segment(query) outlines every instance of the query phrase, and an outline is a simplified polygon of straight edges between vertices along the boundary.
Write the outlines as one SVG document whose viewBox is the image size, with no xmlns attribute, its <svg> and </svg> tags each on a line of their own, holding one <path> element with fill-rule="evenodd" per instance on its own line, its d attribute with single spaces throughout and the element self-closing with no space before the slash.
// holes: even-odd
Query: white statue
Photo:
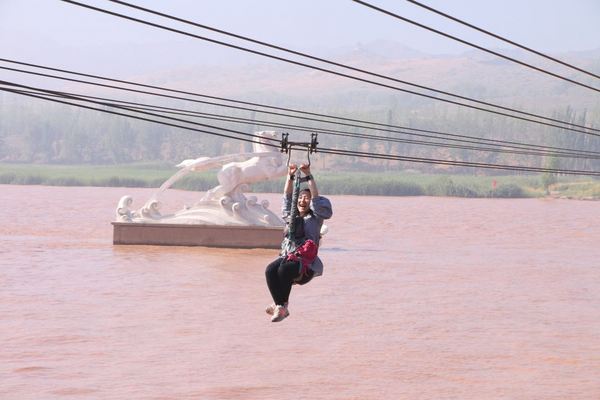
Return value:
<svg viewBox="0 0 600 400">
<path fill-rule="evenodd" d="M 287 172 L 287 165 L 278 147 L 268 146 L 275 143 L 276 131 L 262 131 L 256 133 L 257 137 L 253 143 L 253 152 L 213 157 L 202 157 L 195 159 L 186 160 L 177 165 L 181 169 L 161 185 L 157 193 L 150 198 L 140 210 L 132 213 L 128 208 L 132 203 L 131 196 L 124 196 L 120 201 L 116 212 L 118 221 L 145 222 L 190 223 L 232 225 L 284 226 L 283 220 L 268 209 L 269 203 L 265 200 L 259 203 L 254 195 L 247 199 L 243 193 L 249 184 L 284 176 Z M 190 173 L 215 168 L 221 166 L 221 170 L 217 174 L 219 185 L 208 191 L 194 206 L 186 208 L 172 215 L 161 215 L 160 210 L 161 204 L 159 200 L 160 195 L 177 181 Z"/>
<path fill-rule="evenodd" d="M 260 141 L 253 142 L 253 152 L 259 155 L 245 161 L 228 163 L 223 166 L 217 176 L 220 185 L 208 191 L 204 198 L 207 200 L 220 197 L 225 195 L 229 195 L 242 184 L 249 184 L 272 179 L 285 175 L 287 171 L 287 166 L 283 159 L 282 155 L 277 147 L 268 146 L 264 143 L 271 144 L 275 142 L 267 139 L 276 139 L 276 132 L 272 131 L 262 131 L 257 133 L 260 137 Z"/>
<path fill-rule="evenodd" d="M 118 204 L 116 211 L 116 220 L 119 222 L 130 222 L 135 214 L 130 210 L 133 201 L 132 197 L 126 195 L 121 198 Z"/>
</svg>

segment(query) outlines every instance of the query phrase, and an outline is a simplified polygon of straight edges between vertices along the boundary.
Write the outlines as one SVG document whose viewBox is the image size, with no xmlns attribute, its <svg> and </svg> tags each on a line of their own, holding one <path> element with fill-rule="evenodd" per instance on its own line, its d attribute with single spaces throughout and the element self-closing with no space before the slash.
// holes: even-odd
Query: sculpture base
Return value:
<svg viewBox="0 0 600 400">
<path fill-rule="evenodd" d="M 283 238 L 283 227 L 242 226 L 232 226 L 188 224 L 144 223 L 112 222 L 113 228 L 113 244 L 134 245 L 198 246 L 232 248 L 258 248 L 279 249 Z"/>
</svg>

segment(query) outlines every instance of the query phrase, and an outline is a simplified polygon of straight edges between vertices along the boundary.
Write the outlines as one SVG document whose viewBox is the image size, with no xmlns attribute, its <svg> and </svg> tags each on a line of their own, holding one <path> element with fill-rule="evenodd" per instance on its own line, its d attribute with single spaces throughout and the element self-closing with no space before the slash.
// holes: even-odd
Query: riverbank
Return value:
<svg viewBox="0 0 600 400">
<path fill-rule="evenodd" d="M 443 196 L 477 198 L 506 198 L 549 197 L 575 199 L 596 200 L 600 199 L 600 179 L 569 177 L 556 177 L 556 182 L 546 188 L 544 184 L 545 178 L 541 175 L 516 175 L 494 176 L 456 175 L 431 175 L 400 171 L 374 172 L 340 172 L 318 171 L 319 185 L 327 190 L 327 194 L 393 196 Z M 153 163 L 146 164 L 106 165 L 58 165 L 36 164 L 0 164 L 0 184 L 46 185 L 53 186 L 143 187 L 158 187 L 178 170 L 173 165 Z M 218 185 L 215 170 L 193 174 L 182 179 L 174 187 L 178 189 L 204 191 Z M 252 189 L 258 192 L 280 192 L 283 180 L 281 179 L 252 185 Z"/>
</svg>

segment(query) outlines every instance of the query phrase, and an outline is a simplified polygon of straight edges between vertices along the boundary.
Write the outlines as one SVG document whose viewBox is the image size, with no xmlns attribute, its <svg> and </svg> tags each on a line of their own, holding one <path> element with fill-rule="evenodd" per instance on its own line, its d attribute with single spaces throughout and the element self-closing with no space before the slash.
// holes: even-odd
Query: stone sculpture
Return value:
<svg viewBox="0 0 600 400">
<path fill-rule="evenodd" d="M 269 203 L 265 200 L 259 202 L 256 196 L 245 197 L 244 193 L 250 184 L 284 176 L 287 172 L 287 165 L 284 157 L 277 147 L 267 145 L 275 143 L 276 131 L 262 131 L 256 133 L 257 137 L 253 140 L 253 151 L 249 153 L 242 153 L 213 157 L 203 157 L 184 161 L 177 165 L 181 169 L 162 184 L 158 191 L 137 211 L 130 210 L 134 200 L 128 195 L 121 197 L 116 210 L 116 222 L 192 224 L 264 226 L 281 227 L 285 224 L 280 217 L 269 210 Z M 160 196 L 176 182 L 191 173 L 210 169 L 220 167 L 217 177 L 219 185 L 211 189 L 195 204 L 170 215 L 162 215 L 160 211 L 161 207 Z"/>
</svg>

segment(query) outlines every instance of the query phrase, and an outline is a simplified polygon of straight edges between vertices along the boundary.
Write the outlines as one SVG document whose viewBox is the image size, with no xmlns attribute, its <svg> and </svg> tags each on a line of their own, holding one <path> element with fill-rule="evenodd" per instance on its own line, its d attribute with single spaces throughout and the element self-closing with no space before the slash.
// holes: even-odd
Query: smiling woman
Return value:
<svg viewBox="0 0 600 400">
<path fill-rule="evenodd" d="M 284 188 L 284 200 L 283 211 L 284 217 L 287 221 L 286 236 L 282 244 L 282 250 L 279 257 L 267 266 L 265 273 L 268 287 L 274 302 L 266 308 L 267 314 L 272 315 L 271 322 L 278 322 L 289 316 L 288 301 L 291 290 L 293 284 L 306 284 L 314 277 L 322 275 L 323 271 L 323 265 L 317 254 L 324 219 L 332 217 L 332 209 L 330 201 L 326 198 L 319 195 L 314 177 L 311 175 L 310 166 L 305 164 L 301 165 L 299 170 L 295 164 L 291 164 Z M 300 190 L 300 170 L 305 176 L 302 180 L 308 182 L 308 188 Z M 292 181 L 295 185 L 292 191 Z"/>
</svg>

